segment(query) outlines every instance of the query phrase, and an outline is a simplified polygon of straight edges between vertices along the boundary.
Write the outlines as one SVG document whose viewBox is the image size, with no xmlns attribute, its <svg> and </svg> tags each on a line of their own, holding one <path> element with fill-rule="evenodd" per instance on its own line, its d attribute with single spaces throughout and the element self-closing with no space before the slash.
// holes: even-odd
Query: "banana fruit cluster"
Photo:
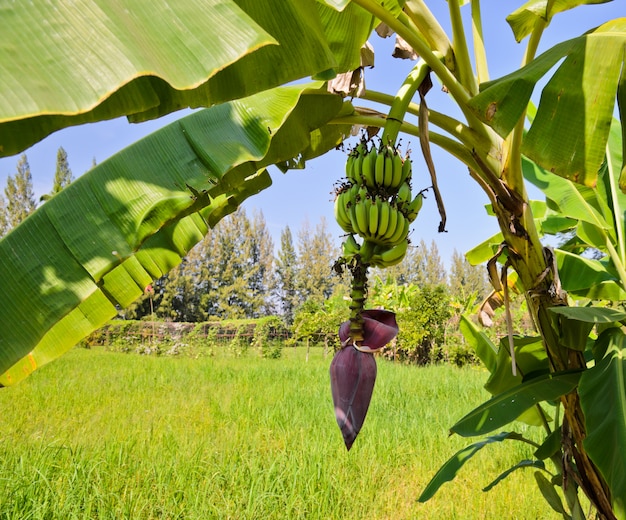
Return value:
<svg viewBox="0 0 626 520">
<path fill-rule="evenodd" d="M 407 253 L 409 227 L 418 214 L 423 202 L 423 196 L 421 192 L 413 199 L 411 187 L 412 167 L 408 157 L 403 159 L 394 146 L 381 144 L 378 149 L 374 146 L 368 148 L 367 142 L 363 140 L 350 152 L 346 165 L 346 180 L 337 191 L 335 202 L 335 217 L 339 225 L 348 235 L 343 245 L 343 257 L 348 262 L 358 254 L 362 262 L 375 267 L 388 267 L 399 263 Z M 357 242 L 355 234 L 363 239 L 362 245 Z"/>
</svg>

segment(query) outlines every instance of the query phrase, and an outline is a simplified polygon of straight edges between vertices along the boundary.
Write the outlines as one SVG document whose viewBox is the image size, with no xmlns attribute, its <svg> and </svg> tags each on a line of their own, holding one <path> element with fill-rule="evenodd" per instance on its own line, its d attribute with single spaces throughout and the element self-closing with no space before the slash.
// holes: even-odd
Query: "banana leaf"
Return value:
<svg viewBox="0 0 626 520">
<path fill-rule="evenodd" d="M 617 518 L 622 519 L 626 518 L 626 357 L 626 336 L 619 328 L 610 328 L 598 338 L 598 343 L 606 342 L 603 358 L 596 360 L 596 365 L 584 373 L 580 380 L 579 391 L 581 406 L 585 416 L 587 435 L 584 445 L 590 457 L 599 469 L 610 487 L 614 510 Z"/>
<path fill-rule="evenodd" d="M 342 98 L 319 89 L 320 83 L 279 88 L 196 112 L 161 129 L 100 164 L 48 201 L 0 241 L 0 256 L 4 270 L 0 282 L 0 293 L 9 304 L 0 307 L 0 384 L 5 386 L 16 383 L 34 370 L 65 352 L 83 337 L 101 326 L 140 296 L 149 284 L 179 263 L 184 255 L 223 217 L 236 209 L 242 201 L 272 184 L 266 166 L 293 158 L 311 146 L 311 133 L 326 135 L 327 146 L 336 147 L 349 132 L 349 126 L 326 125 L 343 108 Z"/>
<path fill-rule="evenodd" d="M 515 432 L 502 432 L 470 445 L 460 450 L 445 463 L 437 472 L 428 484 L 418 499 L 419 502 L 426 502 L 433 496 L 444 483 L 453 480 L 458 472 L 465 463 L 483 448 L 491 444 L 509 439 L 523 441 L 524 439 L 521 435 Z"/>
<path fill-rule="evenodd" d="M 516 41 L 519 42 L 529 35 L 535 27 L 538 21 L 543 21 L 550 23 L 552 18 L 559 13 L 576 7 L 582 5 L 607 3 L 614 0 L 559 0 L 550 2 L 546 0 L 529 0 L 524 5 L 517 9 L 507 17 L 507 21 L 513 31 Z"/>
<path fill-rule="evenodd" d="M 581 371 L 570 371 L 554 374 L 547 374 L 538 376 L 511 388 L 495 396 L 469 413 L 451 427 L 451 431 L 462 436 L 472 436 L 486 434 L 505 425 L 514 420 L 531 407 L 543 401 L 553 400 L 572 391 L 576 387 L 581 376 Z"/>
<path fill-rule="evenodd" d="M 624 64 L 624 49 L 626 45 L 626 17 L 608 22 L 584 35 L 556 45 L 536 58 L 526 66 L 506 76 L 481 85 L 481 92 L 469 102 L 474 113 L 504 137 L 509 134 L 526 109 L 536 84 L 562 59 L 556 70 L 543 89 L 538 109 L 531 126 L 523 141 L 522 153 L 552 173 L 588 186 L 594 186 L 605 155 L 605 148 L 614 112 L 617 90 Z"/>
<path fill-rule="evenodd" d="M 359 66 L 359 49 L 370 34 L 373 17 L 361 9 L 351 7 L 340 13 L 313 0 L 182 0 L 176 2 L 77 0 L 71 3 L 13 2 L 0 8 L 0 37 L 2 80 L 0 84 L 0 156 L 15 155 L 60 128 L 126 115 L 132 121 L 151 119 L 187 107 L 203 107 L 246 96 L 296 80 L 316 75 L 325 79 Z"/>
</svg>

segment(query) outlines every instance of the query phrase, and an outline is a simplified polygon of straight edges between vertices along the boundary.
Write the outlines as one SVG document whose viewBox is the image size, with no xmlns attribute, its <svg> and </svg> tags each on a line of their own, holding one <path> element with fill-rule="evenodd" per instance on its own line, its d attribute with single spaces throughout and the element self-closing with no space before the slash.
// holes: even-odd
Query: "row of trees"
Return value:
<svg viewBox="0 0 626 520">
<path fill-rule="evenodd" d="M 332 266 L 340 254 L 336 241 L 323 218 L 314 228 L 306 222 L 297 232 L 295 239 L 289 226 L 282 229 L 279 246 L 276 251 L 262 212 L 254 211 L 250 217 L 243 207 L 220 222 L 183 260 L 179 266 L 147 288 L 144 296 L 123 313 L 126 319 L 152 318 L 184 322 L 198 322 L 215 319 L 256 318 L 271 315 L 281 315 L 288 325 L 292 323 L 297 312 L 307 301 L 318 307 L 335 295 L 341 297 L 348 292 L 348 281 L 333 271 Z M 371 279 L 380 278 L 402 286 L 432 287 L 447 286 L 449 293 L 460 299 L 484 297 L 488 291 L 483 268 L 471 266 L 459 252 L 454 252 L 448 274 L 434 242 L 429 246 L 422 242 L 411 248 L 405 262 L 382 272 L 374 272 Z"/>
<path fill-rule="evenodd" d="M 150 319 L 196 323 L 211 320 L 251 319 L 279 315 L 291 328 L 294 338 L 319 337 L 333 338 L 338 323 L 344 319 L 347 307 L 343 297 L 348 293 L 348 282 L 331 269 L 340 252 L 336 238 L 323 219 L 313 227 L 307 222 L 294 235 L 288 225 L 281 231 L 279 246 L 275 247 L 262 213 L 256 210 L 249 216 L 243 207 L 224 219 L 186 256 L 178 267 L 146 288 L 144 296 L 120 314 L 125 319 Z M 444 341 L 453 344 L 446 336 L 455 315 L 454 309 L 467 306 L 486 296 L 488 290 L 484 269 L 471 266 L 459 252 L 454 251 L 448 273 L 435 243 L 428 245 L 422 240 L 412 247 L 403 263 L 383 271 L 373 271 L 370 283 L 373 305 L 397 310 L 402 324 L 402 332 L 393 355 L 423 363 L 435 358 Z M 20 157 L 14 175 L 8 176 L 3 198 L 0 194 L 0 236 L 9 232 L 45 201 L 71 183 L 73 179 L 66 151 L 59 147 L 52 191 L 36 200 L 30 167 L 25 153 Z"/>
<path fill-rule="evenodd" d="M 57 152 L 56 168 L 51 191 L 41 197 L 39 201 L 36 200 L 30 166 L 26 154 L 22 154 L 17 162 L 15 174 L 8 176 L 4 190 L 4 196 L 0 195 L 0 237 L 5 235 L 20 223 L 37 208 L 39 202 L 43 202 L 60 191 L 72 182 L 74 178 L 70 168 L 66 151 L 61 146 Z"/>
</svg>

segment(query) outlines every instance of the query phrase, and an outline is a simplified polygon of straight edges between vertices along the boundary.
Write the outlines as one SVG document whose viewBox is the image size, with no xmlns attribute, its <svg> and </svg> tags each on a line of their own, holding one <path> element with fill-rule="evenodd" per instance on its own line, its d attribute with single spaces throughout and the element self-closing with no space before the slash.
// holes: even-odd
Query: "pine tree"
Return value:
<svg viewBox="0 0 626 520">
<path fill-rule="evenodd" d="M 474 266 L 470 264 L 464 256 L 455 249 L 452 256 L 451 265 L 448 282 L 452 295 L 464 299 L 473 294 L 476 294 L 476 299 L 480 300 L 487 296 L 488 288 L 485 266 Z"/>
<path fill-rule="evenodd" d="M 297 267 L 298 257 L 293 242 L 292 234 L 288 225 L 281 233 L 280 242 L 280 247 L 276 261 L 276 292 L 281 313 L 288 324 L 292 324 L 297 303 L 297 294 L 296 285 Z"/>
<path fill-rule="evenodd" d="M 211 231 L 210 244 L 206 246 L 206 253 L 199 282 L 202 288 L 202 306 L 209 315 L 222 318 L 255 318 L 269 313 L 272 308 L 270 296 L 273 256 L 273 245 L 262 213 L 255 213 L 252 221 L 248 218 L 244 209 L 240 209 L 223 220 Z"/>
<path fill-rule="evenodd" d="M 8 232 L 9 228 L 8 217 L 5 199 L 0 194 L 0 238 L 4 236 Z"/>
<path fill-rule="evenodd" d="M 58 193 L 70 184 L 74 179 L 71 170 L 69 166 L 67 154 L 63 147 L 59 147 L 57 154 L 57 159 L 56 168 L 51 195 Z"/>
<path fill-rule="evenodd" d="M 7 227 L 9 230 L 15 227 L 36 209 L 36 205 L 32 177 L 26 154 L 22 154 L 17 164 L 17 171 L 15 175 L 7 177 L 7 183 L 4 191 L 6 199 L 6 217 Z"/>
<path fill-rule="evenodd" d="M 435 286 L 445 284 L 446 280 L 446 271 L 434 239 L 429 248 L 422 239 L 417 247 L 412 248 L 405 261 L 407 265 L 408 277 L 407 282 L 415 284 L 421 287 L 428 286 Z"/>
<path fill-rule="evenodd" d="M 306 221 L 298 234 L 299 241 L 298 268 L 296 282 L 300 304 L 311 298 L 320 303 L 331 296 L 335 287 L 341 280 L 334 274 L 332 267 L 338 255 L 338 250 L 333 244 L 332 239 L 327 230 L 326 222 L 323 217 L 317 225 L 314 234 Z"/>
</svg>

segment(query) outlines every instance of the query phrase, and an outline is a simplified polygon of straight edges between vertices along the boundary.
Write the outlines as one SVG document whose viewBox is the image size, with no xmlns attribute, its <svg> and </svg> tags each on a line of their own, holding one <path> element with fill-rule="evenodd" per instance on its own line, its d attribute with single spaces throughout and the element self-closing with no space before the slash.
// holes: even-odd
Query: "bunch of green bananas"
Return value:
<svg viewBox="0 0 626 520">
<path fill-rule="evenodd" d="M 346 181 L 341 184 L 335 200 L 335 217 L 339 225 L 349 235 L 343 244 L 343 257 L 348 262 L 359 254 L 361 262 L 376 267 L 388 267 L 399 263 L 407 252 L 409 227 L 416 217 L 422 205 L 423 197 L 422 192 L 413 198 L 411 188 L 411 163 L 408 157 L 403 159 L 394 146 L 381 144 L 378 149 L 374 146 L 368 148 L 367 141 L 363 140 L 350 152 L 346 165 Z M 364 240 L 362 244 L 357 243 L 356 234 Z"/>
</svg>

